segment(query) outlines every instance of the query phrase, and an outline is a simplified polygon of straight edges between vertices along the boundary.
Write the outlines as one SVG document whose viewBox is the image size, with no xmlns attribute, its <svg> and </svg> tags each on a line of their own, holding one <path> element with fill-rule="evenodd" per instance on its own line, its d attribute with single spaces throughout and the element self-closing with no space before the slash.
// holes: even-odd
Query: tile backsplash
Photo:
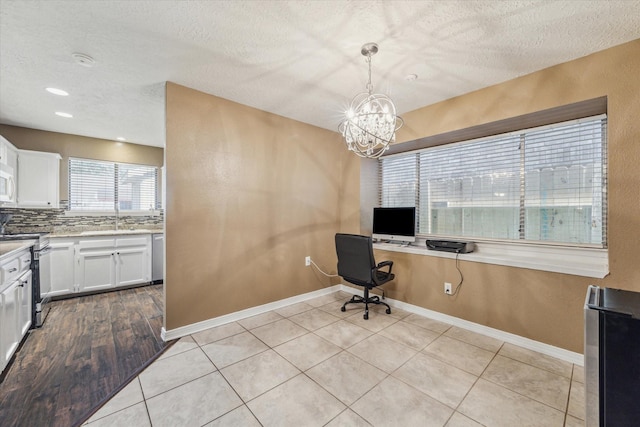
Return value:
<svg viewBox="0 0 640 427">
<path fill-rule="evenodd" d="M 116 228 L 116 220 L 118 229 L 162 229 L 164 217 L 162 209 L 156 215 L 119 215 L 103 216 L 65 215 L 67 201 L 60 201 L 61 208 L 53 209 L 0 208 L 0 212 L 13 215 L 5 227 L 5 234 L 46 232 L 53 233 L 76 232 L 99 230 L 111 230 Z"/>
</svg>

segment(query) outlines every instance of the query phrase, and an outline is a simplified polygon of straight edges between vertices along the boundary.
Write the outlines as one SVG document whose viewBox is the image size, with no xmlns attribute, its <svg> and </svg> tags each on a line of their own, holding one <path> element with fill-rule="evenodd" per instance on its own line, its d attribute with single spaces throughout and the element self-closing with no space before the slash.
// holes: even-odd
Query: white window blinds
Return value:
<svg viewBox="0 0 640 427">
<path fill-rule="evenodd" d="M 158 168 L 152 166 L 116 163 L 84 159 L 69 158 L 69 209 L 80 211 L 134 211 L 146 211 L 156 209 L 158 205 Z"/>
<path fill-rule="evenodd" d="M 380 159 L 380 206 L 417 206 L 417 228 L 419 235 L 472 239 L 492 239 L 563 243 L 604 247 L 606 243 L 606 115 L 573 121 L 389 156 Z"/>
<path fill-rule="evenodd" d="M 113 163 L 91 160 L 69 158 L 69 210 L 101 211 L 115 210 L 115 164 Z"/>
<path fill-rule="evenodd" d="M 148 166 L 128 164 L 117 164 L 118 178 L 117 194 L 118 206 L 121 211 L 134 210 L 138 211 L 143 210 L 152 210 L 157 208 L 157 168 Z"/>
</svg>

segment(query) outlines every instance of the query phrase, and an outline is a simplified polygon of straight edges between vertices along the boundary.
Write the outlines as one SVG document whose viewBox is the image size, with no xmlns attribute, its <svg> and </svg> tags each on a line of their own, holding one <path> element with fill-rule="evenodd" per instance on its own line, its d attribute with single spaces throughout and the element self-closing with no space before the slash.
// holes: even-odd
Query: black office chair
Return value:
<svg viewBox="0 0 640 427">
<path fill-rule="evenodd" d="M 385 305 L 387 308 L 385 313 L 390 314 L 391 310 L 389 305 L 381 301 L 377 295 L 370 297 L 368 292 L 373 288 L 384 284 L 394 279 L 395 275 L 391 273 L 393 261 L 386 261 L 376 264 L 374 257 L 371 237 L 367 236 L 337 233 L 335 237 L 336 249 L 338 260 L 338 275 L 342 276 L 347 282 L 364 287 L 364 297 L 355 294 L 349 301 L 345 302 L 341 309 L 342 312 L 346 311 L 346 304 L 361 303 L 365 304 L 364 320 L 368 319 L 369 308 L 369 304 Z M 388 267 L 388 271 L 379 271 L 384 267 Z"/>
</svg>

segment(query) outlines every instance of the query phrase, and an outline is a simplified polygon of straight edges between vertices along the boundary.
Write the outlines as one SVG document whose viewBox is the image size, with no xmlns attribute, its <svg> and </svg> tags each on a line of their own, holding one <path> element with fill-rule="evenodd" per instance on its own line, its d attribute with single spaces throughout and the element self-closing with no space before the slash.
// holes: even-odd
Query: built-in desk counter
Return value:
<svg viewBox="0 0 640 427">
<path fill-rule="evenodd" d="M 463 254 L 431 250 L 427 249 L 423 238 L 410 245 L 403 245 L 399 243 L 373 243 L 374 250 L 407 253 L 417 255 L 456 259 L 457 256 L 461 261 L 467 261 L 515 267 L 577 275 L 586 277 L 603 278 L 609 273 L 608 256 L 606 249 L 581 247 L 561 246 L 525 243 L 495 242 L 476 242 L 474 252 Z"/>
</svg>

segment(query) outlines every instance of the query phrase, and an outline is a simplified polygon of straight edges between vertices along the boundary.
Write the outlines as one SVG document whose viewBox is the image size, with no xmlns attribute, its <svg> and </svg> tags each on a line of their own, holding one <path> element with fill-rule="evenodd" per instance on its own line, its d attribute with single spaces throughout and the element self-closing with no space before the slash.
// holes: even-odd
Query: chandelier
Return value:
<svg viewBox="0 0 640 427">
<path fill-rule="evenodd" d="M 340 124 L 338 129 L 344 138 L 349 150 L 361 157 L 377 159 L 389 148 L 389 144 L 395 141 L 395 133 L 403 124 L 402 118 L 397 116 L 395 105 L 389 97 L 383 94 L 372 94 L 373 86 L 371 82 L 371 57 L 378 52 L 378 45 L 374 43 L 367 43 L 361 47 L 361 54 L 366 57 L 368 65 L 368 82 L 366 87 L 367 91 L 357 94 L 353 99 L 346 113 L 346 117 Z"/>
</svg>

